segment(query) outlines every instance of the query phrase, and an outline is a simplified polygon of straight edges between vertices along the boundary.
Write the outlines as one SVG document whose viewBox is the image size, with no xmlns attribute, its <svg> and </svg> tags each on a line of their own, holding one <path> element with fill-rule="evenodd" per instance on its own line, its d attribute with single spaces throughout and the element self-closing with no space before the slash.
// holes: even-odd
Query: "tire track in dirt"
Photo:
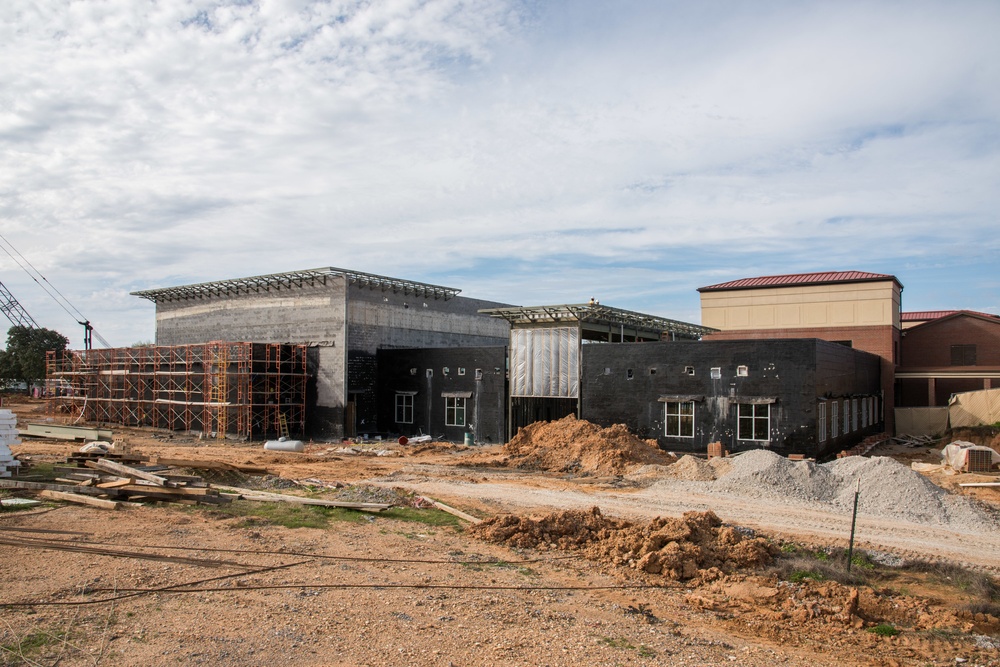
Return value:
<svg viewBox="0 0 1000 667">
<path fill-rule="evenodd" d="M 541 488 L 531 483 L 523 484 L 511 481 L 486 481 L 433 479 L 414 470 L 414 474 L 398 474 L 389 479 L 372 480 L 373 483 L 405 487 L 417 493 L 476 507 L 490 513 L 584 509 L 597 505 L 606 515 L 647 520 L 660 516 L 680 516 L 683 512 L 712 510 L 725 522 L 745 526 L 778 536 L 808 541 L 816 540 L 847 545 L 850 530 L 851 518 L 849 513 L 835 512 L 818 505 L 771 503 L 757 499 L 670 489 L 668 483 L 661 482 L 650 488 L 626 492 L 597 488 L 575 489 L 564 480 L 552 479 L 553 484 L 570 488 Z M 859 544 L 913 558 L 940 559 L 972 565 L 997 571 L 996 553 L 1000 553 L 1000 531 L 975 534 L 953 530 L 944 525 L 930 525 L 885 519 L 859 514 L 856 533 Z M 490 478 L 479 473 L 479 480 Z"/>
</svg>

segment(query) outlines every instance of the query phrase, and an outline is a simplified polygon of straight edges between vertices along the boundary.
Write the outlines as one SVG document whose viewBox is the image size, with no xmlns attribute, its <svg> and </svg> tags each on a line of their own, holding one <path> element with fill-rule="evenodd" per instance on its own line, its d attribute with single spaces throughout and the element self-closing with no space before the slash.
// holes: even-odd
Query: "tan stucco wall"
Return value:
<svg viewBox="0 0 1000 667">
<path fill-rule="evenodd" d="M 722 330 L 782 329 L 871 326 L 878 325 L 900 326 L 900 290 L 893 281 L 878 282 L 760 288 L 701 293 L 702 325 Z"/>
</svg>

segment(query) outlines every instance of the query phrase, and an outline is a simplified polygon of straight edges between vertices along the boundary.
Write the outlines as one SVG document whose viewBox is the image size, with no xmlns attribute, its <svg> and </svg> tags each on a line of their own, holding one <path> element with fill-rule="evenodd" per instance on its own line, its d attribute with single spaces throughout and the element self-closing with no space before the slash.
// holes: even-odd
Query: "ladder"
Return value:
<svg viewBox="0 0 1000 667">
<path fill-rule="evenodd" d="M 289 438 L 289 431 L 286 417 L 284 413 L 278 412 L 278 427 L 279 437 Z"/>
</svg>

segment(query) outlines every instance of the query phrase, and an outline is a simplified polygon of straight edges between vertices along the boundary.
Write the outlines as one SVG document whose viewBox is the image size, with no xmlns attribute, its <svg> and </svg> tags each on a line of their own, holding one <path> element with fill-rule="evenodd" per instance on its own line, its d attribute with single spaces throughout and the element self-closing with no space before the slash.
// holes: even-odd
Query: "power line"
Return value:
<svg viewBox="0 0 1000 667">
<path fill-rule="evenodd" d="M 88 319 L 42 274 L 18 251 L 7 238 L 0 234 L 0 238 L 3 242 L 0 246 L 4 251 L 24 272 L 72 318 L 85 327 L 85 339 L 88 349 L 91 334 L 106 348 L 112 347 L 93 327 Z"/>
</svg>

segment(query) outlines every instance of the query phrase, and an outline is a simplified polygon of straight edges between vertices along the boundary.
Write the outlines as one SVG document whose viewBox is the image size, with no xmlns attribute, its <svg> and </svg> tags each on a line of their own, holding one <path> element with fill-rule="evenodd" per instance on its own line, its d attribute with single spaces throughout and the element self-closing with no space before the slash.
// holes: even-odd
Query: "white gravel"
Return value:
<svg viewBox="0 0 1000 667">
<path fill-rule="evenodd" d="M 835 510 L 850 512 L 853 506 L 855 491 L 860 478 L 859 513 L 879 518 L 900 520 L 929 525 L 946 525 L 958 530 L 977 531 L 997 530 L 997 523 L 990 515 L 969 500 L 949 493 L 906 466 L 888 457 L 848 457 L 824 464 L 802 461 L 791 461 L 768 450 L 755 450 L 730 458 L 730 469 L 715 482 L 699 483 L 699 491 L 790 503 L 814 502 Z"/>
</svg>

